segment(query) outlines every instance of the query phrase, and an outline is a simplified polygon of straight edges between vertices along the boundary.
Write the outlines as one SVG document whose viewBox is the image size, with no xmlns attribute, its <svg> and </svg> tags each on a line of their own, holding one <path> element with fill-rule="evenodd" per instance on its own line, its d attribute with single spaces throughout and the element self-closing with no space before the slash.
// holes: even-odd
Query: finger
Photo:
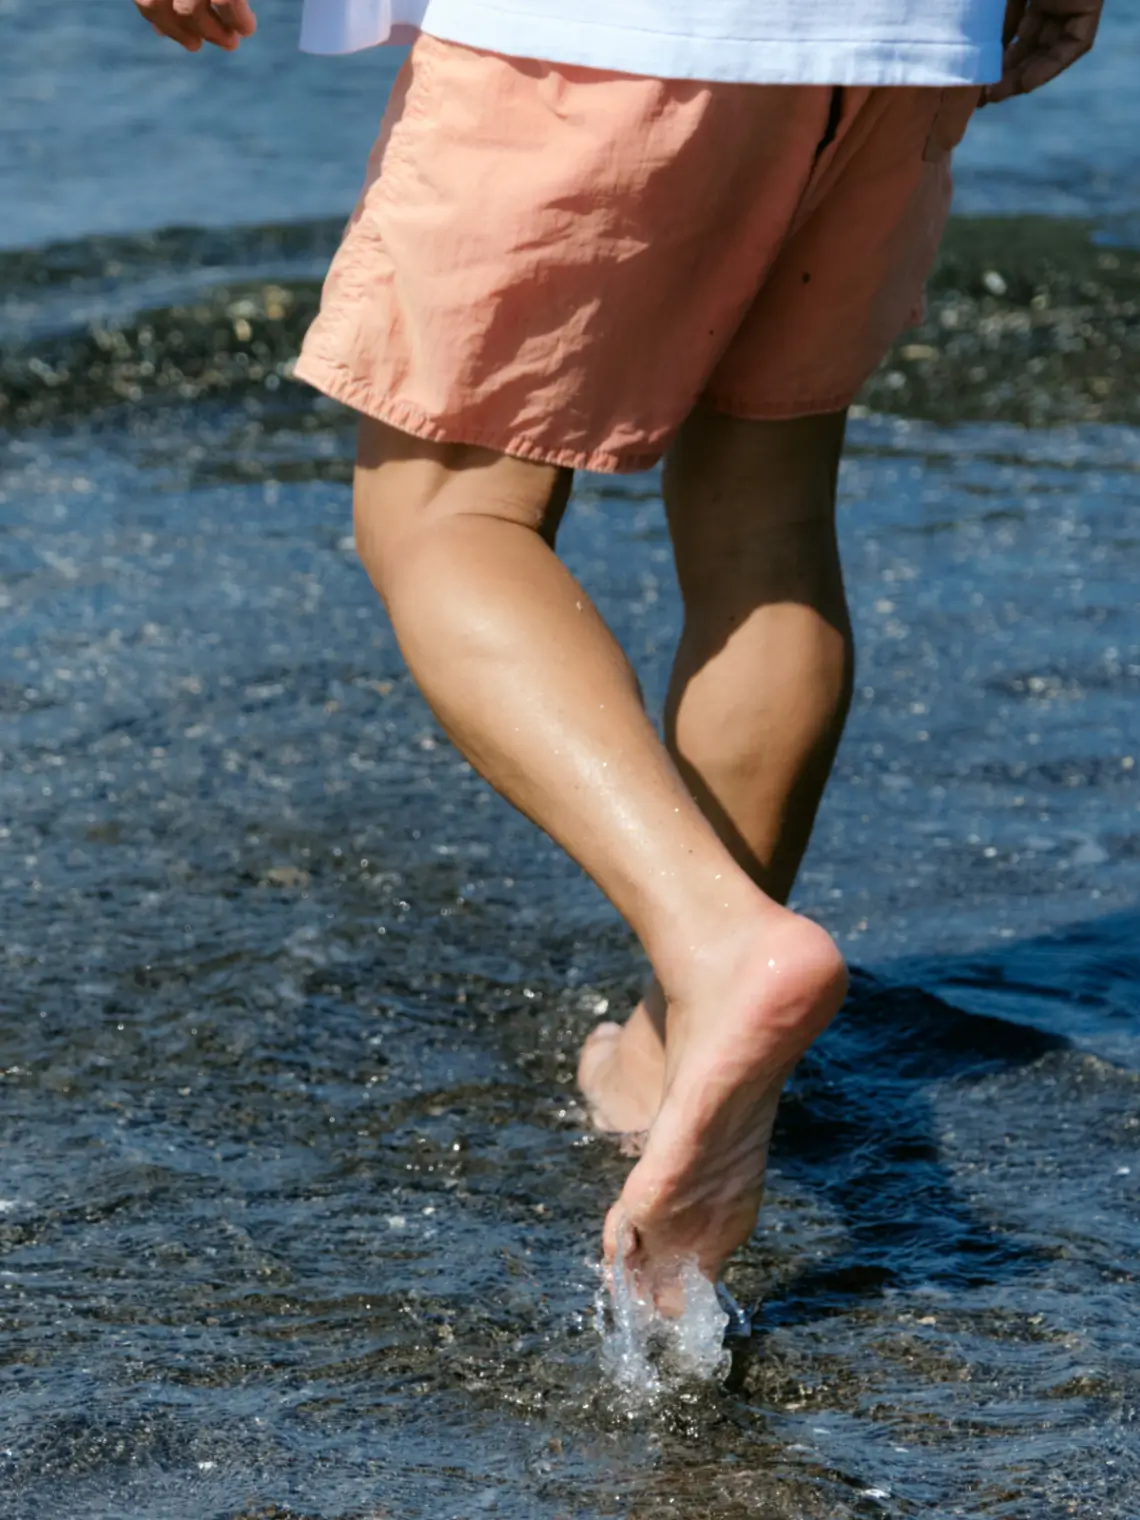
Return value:
<svg viewBox="0 0 1140 1520">
<path fill-rule="evenodd" d="M 146 17 L 158 35 L 175 41 L 187 51 L 196 52 L 202 48 L 202 39 L 189 28 L 169 16 L 161 20 Z"/>
<path fill-rule="evenodd" d="M 1025 35 L 1018 38 L 1007 48 L 1003 62 L 1002 86 L 1004 90 L 1004 97 L 1026 93 L 1024 80 L 1027 68 L 1037 59 L 1051 55 L 1063 36 L 1061 25 L 1050 17 L 1042 18 L 1039 12 L 1032 22 L 1025 28 Z"/>
<path fill-rule="evenodd" d="M 1029 11 L 1024 15 L 1021 27 L 1017 35 L 1007 43 L 1003 56 L 1003 69 L 1001 81 L 986 87 L 983 95 L 983 104 L 997 104 L 1022 92 L 1020 81 L 1024 64 L 1042 47 L 1042 33 L 1044 21 L 1040 11 Z"/>
<path fill-rule="evenodd" d="M 219 17 L 210 6 L 206 6 L 195 16 L 195 22 L 202 37 L 208 42 L 225 50 L 233 51 L 240 45 L 241 36 L 228 26 L 224 18 Z"/>
<path fill-rule="evenodd" d="M 1029 56 L 1047 45 L 1044 35 L 1048 27 L 1053 24 L 1038 11 L 1031 11 L 1026 14 L 1022 25 L 1015 37 L 1006 45 L 1003 56 L 1003 69 L 1005 73 L 1018 70 Z"/>
<path fill-rule="evenodd" d="M 1085 14 L 1071 16 L 1062 24 L 1062 30 L 1065 35 L 1084 44 L 1085 51 L 1091 50 L 1097 38 L 1102 12 L 1098 9 Z"/>
<path fill-rule="evenodd" d="M 135 0 L 138 10 L 158 34 L 175 41 L 187 50 L 193 52 L 200 50 L 202 43 L 201 38 L 180 18 L 174 14 L 170 0 Z"/>
<path fill-rule="evenodd" d="M 1092 3 L 1085 11 L 1074 10 L 1081 0 L 1051 0 L 1058 8 L 1053 12 L 1048 7 L 1050 0 L 1039 0 L 1026 13 L 1016 35 L 1006 46 L 1003 61 L 1005 75 L 1020 74 L 1028 63 L 1038 54 L 1053 56 L 1059 47 L 1063 49 L 1066 60 L 1062 67 L 1068 67 L 1094 45 L 1101 17 L 1101 5 Z M 1074 55 L 1070 50 L 1071 43 L 1076 43 L 1079 49 Z M 1048 76 L 1054 78 L 1059 69 Z"/>
<path fill-rule="evenodd" d="M 231 52 L 240 43 L 240 37 L 232 30 L 214 13 L 208 0 L 173 0 L 173 10 L 188 27 L 205 41 Z"/>
<path fill-rule="evenodd" d="M 1091 43 L 1079 38 L 1067 37 L 1056 44 L 1046 52 L 1030 57 L 1019 71 L 1019 93 L 1029 93 L 1042 87 L 1070 67 L 1090 51 Z"/>
<path fill-rule="evenodd" d="M 1029 0 L 1007 0 L 1003 28 L 1003 44 L 1008 45 L 1017 34 L 1020 26 L 1025 16 Z"/>
<path fill-rule="evenodd" d="M 226 26 L 243 38 L 252 36 L 256 30 L 257 24 L 254 12 L 247 0 L 215 0 L 214 10 Z"/>
<path fill-rule="evenodd" d="M 1005 74 L 1011 81 L 1011 93 L 1018 94 L 1030 93 L 1048 83 L 1090 51 L 1094 43 L 1099 17 L 1091 15 L 1066 18 L 1064 22 L 1049 17 L 1038 29 L 1034 47 L 1023 54 L 1014 47 L 1009 50 Z"/>
</svg>

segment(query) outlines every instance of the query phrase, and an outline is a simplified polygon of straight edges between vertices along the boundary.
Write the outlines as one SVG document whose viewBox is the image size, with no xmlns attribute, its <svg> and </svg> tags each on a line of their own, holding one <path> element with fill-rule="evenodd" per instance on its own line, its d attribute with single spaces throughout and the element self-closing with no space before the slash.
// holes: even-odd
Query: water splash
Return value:
<svg viewBox="0 0 1140 1520">
<path fill-rule="evenodd" d="M 595 1305 L 595 1320 L 601 1339 L 601 1362 L 604 1371 L 634 1407 L 653 1404 L 664 1394 L 693 1381 L 710 1382 L 726 1375 L 732 1359 L 725 1347 L 726 1335 L 746 1333 L 747 1317 L 722 1285 L 714 1284 L 701 1272 L 694 1257 L 680 1264 L 678 1279 L 684 1293 L 684 1312 L 676 1318 L 662 1315 L 640 1289 L 636 1276 L 623 1265 L 604 1270 Z"/>
</svg>

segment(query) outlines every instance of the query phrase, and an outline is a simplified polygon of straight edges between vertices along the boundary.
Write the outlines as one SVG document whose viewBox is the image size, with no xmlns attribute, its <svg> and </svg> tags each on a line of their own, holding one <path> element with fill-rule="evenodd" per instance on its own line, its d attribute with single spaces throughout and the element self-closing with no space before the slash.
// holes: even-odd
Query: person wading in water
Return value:
<svg viewBox="0 0 1140 1520">
<path fill-rule="evenodd" d="M 580 1053 L 579 1082 L 598 1127 L 638 1137 L 641 1153 L 605 1223 L 604 1249 L 666 1313 L 680 1312 L 682 1264 L 695 1258 L 710 1279 L 756 1226 L 775 1109 L 787 1074 L 840 1007 L 848 982 L 841 954 L 825 931 L 785 906 L 837 748 L 852 688 L 852 641 L 835 538 L 836 479 L 848 404 L 901 330 L 914 320 L 949 209 L 951 155 L 977 105 L 1038 88 L 1092 47 L 1102 0 L 464 0 L 305 0 L 303 46 L 328 53 L 415 39 L 389 102 L 361 193 L 295 373 L 361 413 L 355 492 L 356 543 L 422 691 L 455 745 L 492 785 L 564 847 L 601 887 L 644 945 L 655 980 L 626 1023 L 597 1026 Z M 640 471 L 664 458 L 663 491 L 685 613 L 660 739 L 644 710 L 636 675 L 593 605 L 554 552 L 575 469 Z M 256 28 L 248 0 L 134 0 L 150 24 L 188 49 L 236 46 Z"/>
</svg>

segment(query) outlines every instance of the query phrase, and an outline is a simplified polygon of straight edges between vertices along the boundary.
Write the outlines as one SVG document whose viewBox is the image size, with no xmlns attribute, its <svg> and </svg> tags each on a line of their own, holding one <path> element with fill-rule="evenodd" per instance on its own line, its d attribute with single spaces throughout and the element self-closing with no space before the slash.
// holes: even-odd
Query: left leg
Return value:
<svg viewBox="0 0 1140 1520">
<path fill-rule="evenodd" d="M 699 409 L 684 426 L 666 462 L 664 490 L 684 609 L 684 621 L 666 705 L 665 730 L 669 751 L 694 798 L 745 872 L 776 901 L 786 901 L 811 831 L 848 710 L 853 670 L 853 647 L 835 533 L 836 478 L 845 420 L 841 412 L 780 423 L 750 422 Z M 599 1024 L 583 1046 L 578 1079 L 599 1128 L 634 1136 L 649 1129 L 661 1103 L 665 1072 L 666 1001 L 656 980 L 626 1024 Z"/>
<path fill-rule="evenodd" d="M 842 730 L 851 679 L 850 637 L 834 535 L 834 476 L 842 434 L 842 410 L 917 309 L 950 205 L 949 157 L 977 101 L 976 89 L 848 89 L 832 103 L 842 105 L 833 138 L 819 144 L 807 193 L 775 261 L 670 455 L 664 482 L 685 607 L 685 623 L 666 714 L 667 733 L 677 766 L 738 863 L 779 902 L 789 893 Z M 655 985 L 623 1029 L 604 1025 L 584 1049 L 579 1079 L 603 1128 L 644 1130 L 658 1109 L 666 1065 L 666 999 Z"/>
</svg>

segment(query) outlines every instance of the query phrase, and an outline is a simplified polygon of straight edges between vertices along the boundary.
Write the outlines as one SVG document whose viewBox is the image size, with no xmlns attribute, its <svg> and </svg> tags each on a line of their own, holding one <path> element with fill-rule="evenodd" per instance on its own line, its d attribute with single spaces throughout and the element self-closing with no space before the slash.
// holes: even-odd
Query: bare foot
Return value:
<svg viewBox="0 0 1140 1520">
<path fill-rule="evenodd" d="M 665 1002 L 655 981 L 624 1025 L 605 1021 L 594 1028 L 583 1044 L 578 1067 L 578 1085 L 586 1100 L 594 1126 L 602 1132 L 622 1135 L 627 1150 L 639 1153 L 648 1130 L 661 1106 L 665 1080 Z"/>
<path fill-rule="evenodd" d="M 787 911 L 772 909 L 716 958 L 717 964 L 668 1009 L 665 1094 L 643 1150 L 605 1224 L 605 1256 L 611 1264 L 620 1258 L 664 1314 L 679 1314 L 685 1309 L 679 1271 L 684 1261 L 695 1257 L 704 1275 L 715 1281 L 727 1257 L 753 1233 L 761 1204 L 769 1139 L 782 1086 L 801 1055 L 837 1012 L 847 989 L 847 973 L 840 953 L 824 929 Z"/>
</svg>

